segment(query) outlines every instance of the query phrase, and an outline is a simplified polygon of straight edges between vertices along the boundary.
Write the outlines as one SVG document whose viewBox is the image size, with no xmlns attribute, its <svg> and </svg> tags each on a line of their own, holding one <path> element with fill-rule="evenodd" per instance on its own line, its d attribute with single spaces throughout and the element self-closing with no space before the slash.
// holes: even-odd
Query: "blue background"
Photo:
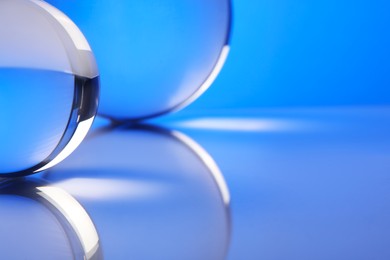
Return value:
<svg viewBox="0 0 390 260">
<path fill-rule="evenodd" d="M 337 259 L 390 259 L 389 243 L 390 239 L 390 106 L 372 107 L 367 105 L 389 105 L 389 37 L 388 32 L 390 3 L 383 1 L 236 0 L 234 4 L 234 22 L 231 54 L 222 73 L 210 90 L 184 111 L 200 111 L 191 115 L 181 113 L 161 119 L 157 127 L 134 125 L 113 125 L 99 117 L 94 128 L 76 151 L 63 162 L 50 170 L 33 176 L 40 185 L 49 185 L 63 190 L 83 207 L 95 225 L 104 256 L 110 259 L 152 259 L 192 259 L 208 259 L 192 254 L 207 252 L 207 248 L 227 247 L 228 259 L 268 260 Z M 66 259 L 72 251 L 62 242 L 67 238 L 59 223 L 46 221 L 56 219 L 41 204 L 28 202 L 27 198 L 5 193 L 0 198 L 0 242 L 1 255 L 8 259 L 15 255 L 26 256 L 58 254 Z M 221 172 L 227 184 L 231 200 L 225 204 L 229 210 L 222 212 L 215 181 L 207 174 L 213 168 Z M 255 109 L 276 106 L 287 107 L 280 109 Z M 339 105 L 353 105 L 357 107 L 332 107 Z M 221 225 L 226 218 L 228 222 L 226 229 Z"/>
<path fill-rule="evenodd" d="M 246 108 L 274 106 L 316 106 L 339 105 L 381 105 L 390 103 L 390 38 L 389 34 L 390 14 L 390 2 L 382 0 L 367 1 L 335 0 L 277 0 L 273 1 L 255 0 L 234 1 L 234 20 L 231 52 L 226 65 L 216 82 L 201 98 L 187 109 L 192 110 L 216 108 Z"/>
</svg>

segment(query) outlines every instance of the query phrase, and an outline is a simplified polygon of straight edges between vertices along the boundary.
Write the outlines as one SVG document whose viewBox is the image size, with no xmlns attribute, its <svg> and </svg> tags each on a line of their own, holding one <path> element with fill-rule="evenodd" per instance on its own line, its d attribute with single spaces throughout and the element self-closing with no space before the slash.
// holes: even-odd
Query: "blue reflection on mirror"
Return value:
<svg viewBox="0 0 390 260">
<path fill-rule="evenodd" d="M 105 258 L 114 259 L 225 259 L 229 246 L 231 225 L 230 218 L 230 194 L 223 176 L 214 160 L 200 145 L 182 133 L 153 126 L 124 124 L 125 125 L 112 125 L 95 129 L 74 154 L 60 165 L 45 174 L 44 178 L 55 186 L 65 190 L 78 199 L 88 210 L 98 226 Z"/>
</svg>

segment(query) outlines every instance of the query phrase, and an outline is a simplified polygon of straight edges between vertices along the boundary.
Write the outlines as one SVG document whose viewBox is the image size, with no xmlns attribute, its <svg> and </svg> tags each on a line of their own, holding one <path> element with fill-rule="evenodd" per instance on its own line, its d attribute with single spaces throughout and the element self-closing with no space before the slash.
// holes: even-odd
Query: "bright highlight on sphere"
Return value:
<svg viewBox="0 0 390 260">
<path fill-rule="evenodd" d="M 99 113 L 104 116 L 119 120 L 141 119 L 155 116 L 179 109 L 192 102 L 204 92 L 211 84 L 218 74 L 227 56 L 230 27 L 231 11 L 230 0 L 155 0 L 139 1 L 117 0 L 113 1 L 91 0 L 48 0 L 52 4 L 60 9 L 76 22 L 87 37 L 95 53 L 101 73 L 102 91 Z"/>
<path fill-rule="evenodd" d="M 93 121 L 97 110 L 99 91 L 99 76 L 95 60 L 89 44 L 75 24 L 61 12 L 45 2 L 38 0 L 0 0 L 0 7 L 0 123 L 0 177 L 13 177 L 26 175 L 41 171 L 53 166 L 68 156 L 80 143 L 87 133 Z"/>
</svg>

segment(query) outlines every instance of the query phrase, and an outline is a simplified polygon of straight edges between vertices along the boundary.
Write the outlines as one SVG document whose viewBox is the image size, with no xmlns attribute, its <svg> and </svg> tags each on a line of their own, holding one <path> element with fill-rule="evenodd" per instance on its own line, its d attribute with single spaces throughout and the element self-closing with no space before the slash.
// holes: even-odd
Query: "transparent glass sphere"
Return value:
<svg viewBox="0 0 390 260">
<path fill-rule="evenodd" d="M 70 154 L 80 143 L 90 128 L 96 113 L 98 101 L 99 89 L 98 71 L 94 57 L 90 47 L 83 35 L 73 22 L 62 13 L 45 2 L 37 0 L 0 0 L 0 161 L 0 177 L 22 176 L 44 170 L 58 163 Z"/>
<path fill-rule="evenodd" d="M 217 76 L 223 65 L 229 50 L 228 44 L 229 40 L 231 12 L 230 0 L 152 0 L 140 1 L 118 0 L 113 1 L 101 0 L 47 0 L 68 15 L 82 29 L 94 50 L 101 73 L 102 92 L 99 114 L 119 120 L 134 119 L 140 119 L 155 116 L 184 107 L 202 94 L 211 84 Z"/>
</svg>

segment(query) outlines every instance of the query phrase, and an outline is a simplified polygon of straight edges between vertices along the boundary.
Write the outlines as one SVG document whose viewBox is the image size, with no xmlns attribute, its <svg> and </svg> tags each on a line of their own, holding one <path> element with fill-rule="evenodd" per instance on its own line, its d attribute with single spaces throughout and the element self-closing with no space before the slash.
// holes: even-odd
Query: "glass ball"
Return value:
<svg viewBox="0 0 390 260">
<path fill-rule="evenodd" d="M 177 131 L 150 125 L 129 124 L 108 125 L 104 124 L 94 129 L 79 148 L 63 163 L 45 173 L 44 178 L 51 186 L 64 190 L 79 200 L 88 202 L 88 208 L 99 230 L 101 241 L 105 241 L 102 249 L 105 259 L 132 259 L 142 255 L 141 259 L 226 259 L 231 238 L 230 195 L 229 188 L 221 171 L 215 161 L 205 149 L 193 139 L 183 133 Z"/>
<path fill-rule="evenodd" d="M 0 5 L 0 121 L 0 177 L 14 177 L 26 175 L 41 171 L 53 166 L 68 156 L 80 143 L 88 131 L 94 119 L 97 109 L 99 90 L 99 77 L 95 60 L 90 47 L 83 35 L 73 22 L 62 13 L 44 1 L 34 0 L 1 0 Z"/>
<path fill-rule="evenodd" d="M 68 15 L 82 29 L 94 50 L 101 73 L 102 90 L 99 111 L 100 115 L 119 120 L 142 119 L 159 115 L 184 107 L 201 95 L 212 83 L 221 69 L 229 51 L 229 39 L 231 19 L 231 11 L 230 0 L 153 0 L 139 1 L 117 0 L 113 1 L 93 0 L 47 0 Z"/>
</svg>

